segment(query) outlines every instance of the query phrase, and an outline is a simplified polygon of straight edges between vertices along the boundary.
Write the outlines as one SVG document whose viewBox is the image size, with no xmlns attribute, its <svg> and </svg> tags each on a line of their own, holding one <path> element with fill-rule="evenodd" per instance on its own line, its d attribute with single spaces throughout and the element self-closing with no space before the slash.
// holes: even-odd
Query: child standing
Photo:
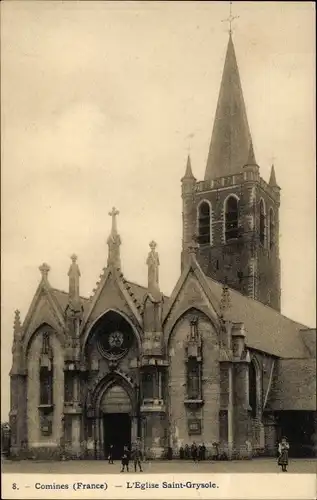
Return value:
<svg viewBox="0 0 317 500">
<path fill-rule="evenodd" d="M 283 472 L 287 472 L 288 461 L 288 457 L 289 449 L 290 447 L 286 437 L 282 437 L 282 439 L 278 446 L 278 450 L 279 454 L 278 459 L 278 465 L 282 467 L 281 468 Z"/>
<path fill-rule="evenodd" d="M 125 467 L 126 469 L 126 471 L 129 472 L 129 468 L 130 454 L 129 450 L 127 446 L 124 446 L 124 448 L 121 463 L 122 461 L 122 467 L 121 472 L 124 472 Z"/>
</svg>

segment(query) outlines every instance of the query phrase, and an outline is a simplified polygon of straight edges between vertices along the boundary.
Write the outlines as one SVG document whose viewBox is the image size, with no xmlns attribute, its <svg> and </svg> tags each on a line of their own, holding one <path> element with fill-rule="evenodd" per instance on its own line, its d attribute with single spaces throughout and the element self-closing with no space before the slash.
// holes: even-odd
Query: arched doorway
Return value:
<svg viewBox="0 0 317 500">
<path fill-rule="evenodd" d="M 110 445 L 113 445 L 113 459 L 121 459 L 124 446 L 131 446 L 131 442 L 134 424 L 134 417 L 132 405 L 130 397 L 125 388 L 119 383 L 115 381 L 104 392 L 100 400 L 99 408 L 100 422 L 100 435 L 102 442 L 100 443 L 106 458 L 108 455 Z"/>
</svg>

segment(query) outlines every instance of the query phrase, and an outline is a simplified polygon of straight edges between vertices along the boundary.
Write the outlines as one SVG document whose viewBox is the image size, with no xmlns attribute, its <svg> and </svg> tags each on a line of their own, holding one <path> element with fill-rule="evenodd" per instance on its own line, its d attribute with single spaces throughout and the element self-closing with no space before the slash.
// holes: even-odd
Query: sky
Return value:
<svg viewBox="0 0 317 500">
<path fill-rule="evenodd" d="M 147 276 L 146 259 L 152 238 L 159 244 L 161 290 L 170 294 L 180 274 L 181 228 L 181 178 L 185 170 L 187 154 L 190 150 L 194 175 L 199 180 L 203 180 L 228 38 L 228 24 L 222 21 L 229 16 L 229 2 L 31 2 L 3 1 L 1 7 L 1 204 L 2 268 L 1 293 L 2 420 L 7 418 L 9 407 L 9 380 L 14 310 L 19 309 L 24 319 L 40 279 L 39 266 L 46 261 L 51 267 L 49 278 L 52 287 L 67 290 L 70 256 L 76 252 L 81 272 L 81 294 L 89 297 L 107 260 L 107 239 L 112 221 L 108 214 L 113 206 L 119 209 L 118 226 L 122 241 L 121 251 L 123 271 L 127 279 L 146 285 Z M 315 210 L 315 21 L 313 2 L 233 2 L 233 14 L 240 17 L 233 23 L 233 36 L 256 158 L 263 178 L 268 182 L 271 165 L 274 160 L 277 180 L 281 187 L 280 246 L 282 269 L 282 313 L 309 326 L 315 326 L 315 263 L 316 259 Z"/>
</svg>

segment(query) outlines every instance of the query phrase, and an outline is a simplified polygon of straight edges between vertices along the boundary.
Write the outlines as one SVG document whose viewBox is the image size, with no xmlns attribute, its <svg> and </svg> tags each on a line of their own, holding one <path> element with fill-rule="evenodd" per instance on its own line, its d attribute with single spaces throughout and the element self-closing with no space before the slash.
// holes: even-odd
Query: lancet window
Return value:
<svg viewBox="0 0 317 500">
<path fill-rule="evenodd" d="M 239 234 L 239 201 L 235 196 L 231 195 L 227 199 L 225 203 L 225 240 L 228 241 L 228 240 L 238 238 Z"/>
<path fill-rule="evenodd" d="M 198 244 L 211 244 L 211 211 L 209 203 L 204 201 L 198 206 Z"/>
<path fill-rule="evenodd" d="M 260 242 L 264 247 L 265 243 L 265 235 L 266 223 L 266 219 L 265 208 L 263 199 L 261 199 L 260 202 L 260 213 L 259 230 L 259 234 Z"/>
</svg>

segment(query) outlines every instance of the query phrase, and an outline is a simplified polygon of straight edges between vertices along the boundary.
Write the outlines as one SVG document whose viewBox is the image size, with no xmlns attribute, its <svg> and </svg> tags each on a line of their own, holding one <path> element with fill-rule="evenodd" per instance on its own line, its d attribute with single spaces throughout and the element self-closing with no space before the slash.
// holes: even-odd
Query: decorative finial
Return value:
<svg viewBox="0 0 317 500">
<path fill-rule="evenodd" d="M 108 266 L 112 266 L 117 269 L 121 269 L 120 252 L 121 239 L 117 230 L 117 225 L 116 216 L 119 215 L 119 212 L 114 206 L 109 214 L 112 218 L 112 226 L 110 235 L 107 241 L 109 249 L 108 258 Z"/>
<path fill-rule="evenodd" d="M 42 279 L 44 279 L 46 280 L 48 276 L 49 270 L 50 272 L 50 267 L 47 263 L 43 263 L 39 268 L 40 271 L 42 275 Z"/>
<path fill-rule="evenodd" d="M 17 309 L 14 313 L 14 321 L 13 332 L 14 336 L 13 343 L 13 348 L 12 352 L 14 352 L 16 343 L 20 337 L 21 329 L 20 311 L 18 310 Z"/>
<path fill-rule="evenodd" d="M 71 257 L 72 262 L 75 263 L 76 263 L 78 258 L 76 254 L 72 254 Z"/>
<path fill-rule="evenodd" d="M 234 20 L 239 18 L 239 16 L 233 16 L 232 13 L 232 1 L 230 1 L 230 6 L 229 17 L 221 21 L 224 22 L 228 22 L 229 24 L 229 30 L 228 30 L 230 37 L 232 34 L 232 23 Z"/>
<path fill-rule="evenodd" d="M 15 310 L 14 317 L 14 332 L 17 334 L 21 326 L 20 313 L 20 311 L 19 310 Z"/>
<path fill-rule="evenodd" d="M 156 250 L 157 244 L 153 239 L 149 244 L 151 250 L 148 255 L 146 263 L 148 266 L 148 289 L 154 299 L 160 299 L 161 297 L 159 285 L 159 265 L 160 265 L 158 252 Z"/>
</svg>

